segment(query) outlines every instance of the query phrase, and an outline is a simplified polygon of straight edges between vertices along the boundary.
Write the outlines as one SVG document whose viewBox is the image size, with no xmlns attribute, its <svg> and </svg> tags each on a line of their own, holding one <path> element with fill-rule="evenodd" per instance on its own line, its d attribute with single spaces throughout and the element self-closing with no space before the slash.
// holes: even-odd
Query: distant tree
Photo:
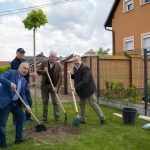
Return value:
<svg viewBox="0 0 150 150">
<path fill-rule="evenodd" d="M 97 49 L 97 54 L 100 55 L 108 55 L 108 53 L 110 50 L 110 48 L 105 49 L 101 47 L 100 47 L 98 51 Z"/>
<path fill-rule="evenodd" d="M 24 23 L 24 27 L 28 29 L 29 30 L 33 29 L 33 48 L 34 52 L 33 50 L 34 56 L 34 70 L 36 73 L 36 51 L 35 36 L 35 32 L 37 28 L 39 28 L 47 23 L 48 23 L 46 16 L 41 9 L 37 10 L 33 10 L 29 13 L 28 14 L 26 18 L 22 21 Z M 37 101 L 36 94 L 37 96 L 36 91 L 36 83 L 35 85 L 35 106 L 36 118 L 37 116 Z M 36 78 L 35 81 L 36 82 Z"/>
</svg>

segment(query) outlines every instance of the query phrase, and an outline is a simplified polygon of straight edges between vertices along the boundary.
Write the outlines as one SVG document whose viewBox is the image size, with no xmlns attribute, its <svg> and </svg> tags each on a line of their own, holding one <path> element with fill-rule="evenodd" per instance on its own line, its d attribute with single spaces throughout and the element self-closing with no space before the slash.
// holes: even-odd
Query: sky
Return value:
<svg viewBox="0 0 150 150">
<path fill-rule="evenodd" d="M 57 52 L 59 57 L 60 56 L 64 57 L 73 53 L 78 53 L 82 55 L 91 49 L 97 50 L 101 47 L 106 48 L 112 48 L 112 33 L 104 29 L 104 24 L 112 6 L 114 0 L 73 0 L 75 1 L 65 3 L 60 5 L 51 6 L 42 8 L 42 9 L 48 20 L 48 23 L 40 28 L 37 29 L 36 34 L 36 54 L 43 52 L 44 56 L 48 56 L 50 51 L 53 50 Z M 26 18 L 27 14 L 31 12 L 31 10 L 14 14 L 10 14 L 3 16 L 1 12 L 4 11 L 29 7 L 41 5 L 62 1 L 63 0 L 0 0 L 0 61 L 10 61 L 15 58 L 17 48 L 24 48 L 26 52 L 26 56 L 33 56 L 33 31 L 25 29 L 22 20 Z"/>
</svg>

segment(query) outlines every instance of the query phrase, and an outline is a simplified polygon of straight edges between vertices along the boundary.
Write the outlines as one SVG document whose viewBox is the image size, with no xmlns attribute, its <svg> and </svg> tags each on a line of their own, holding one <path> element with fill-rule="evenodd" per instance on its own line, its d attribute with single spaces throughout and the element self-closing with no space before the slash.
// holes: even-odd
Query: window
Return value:
<svg viewBox="0 0 150 150">
<path fill-rule="evenodd" d="M 134 50 L 134 37 L 132 35 L 131 37 L 127 37 L 123 39 L 124 47 L 124 51 L 127 51 Z"/>
<path fill-rule="evenodd" d="M 145 4 L 146 3 L 150 2 L 150 0 L 144 0 Z"/>
<path fill-rule="evenodd" d="M 126 12 L 132 10 L 133 10 L 133 0 L 124 0 L 124 12 Z"/>
<path fill-rule="evenodd" d="M 150 2 L 150 0 L 141 0 L 141 5 L 145 4 Z"/>
<path fill-rule="evenodd" d="M 141 48 L 144 49 L 145 48 L 150 49 L 150 32 L 146 33 L 141 34 Z"/>
</svg>

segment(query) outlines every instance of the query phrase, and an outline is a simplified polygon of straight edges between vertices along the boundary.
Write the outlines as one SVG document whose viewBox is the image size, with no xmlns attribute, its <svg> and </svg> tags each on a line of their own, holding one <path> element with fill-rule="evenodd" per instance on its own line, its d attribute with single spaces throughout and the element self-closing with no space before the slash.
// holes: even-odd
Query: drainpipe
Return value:
<svg viewBox="0 0 150 150">
<path fill-rule="evenodd" d="M 112 33 L 112 43 L 113 55 L 115 55 L 115 31 L 111 29 L 108 29 L 105 25 L 105 30 L 113 32 Z"/>
</svg>

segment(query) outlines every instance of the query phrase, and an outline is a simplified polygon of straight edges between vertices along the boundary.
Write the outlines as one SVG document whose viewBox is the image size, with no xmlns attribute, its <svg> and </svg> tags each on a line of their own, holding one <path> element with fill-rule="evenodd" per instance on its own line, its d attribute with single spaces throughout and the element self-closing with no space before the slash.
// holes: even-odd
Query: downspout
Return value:
<svg viewBox="0 0 150 150">
<path fill-rule="evenodd" d="M 112 43 L 113 55 L 117 54 L 115 52 L 115 34 L 114 30 L 110 29 L 108 29 L 105 25 L 105 30 L 113 32 L 112 33 Z"/>
</svg>

